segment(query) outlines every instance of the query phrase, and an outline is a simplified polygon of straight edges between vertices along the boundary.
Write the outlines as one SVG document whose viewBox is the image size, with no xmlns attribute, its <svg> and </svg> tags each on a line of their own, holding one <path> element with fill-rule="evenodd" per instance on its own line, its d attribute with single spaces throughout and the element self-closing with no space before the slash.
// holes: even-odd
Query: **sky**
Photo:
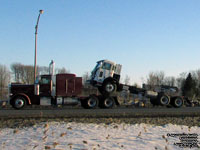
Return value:
<svg viewBox="0 0 200 150">
<path fill-rule="evenodd" d="M 107 59 L 122 64 L 122 79 L 127 75 L 131 78 L 131 82 L 141 83 L 151 71 L 164 71 L 166 76 L 177 76 L 182 72 L 199 69 L 200 43 L 200 0 L 103 0 L 36 0 L 32 1 L 22 0 L 0 0 L 0 16 L 1 20 L 0 27 L 0 63 L 9 67 L 12 63 L 19 62 L 23 64 L 34 65 L 34 53 L 35 27 L 40 8 L 45 12 L 41 15 L 38 28 L 37 53 L 37 64 L 41 66 L 48 66 L 51 60 L 55 61 L 56 67 L 64 67 L 74 73 L 81 77 L 84 73 L 92 70 L 98 60 Z"/>
</svg>

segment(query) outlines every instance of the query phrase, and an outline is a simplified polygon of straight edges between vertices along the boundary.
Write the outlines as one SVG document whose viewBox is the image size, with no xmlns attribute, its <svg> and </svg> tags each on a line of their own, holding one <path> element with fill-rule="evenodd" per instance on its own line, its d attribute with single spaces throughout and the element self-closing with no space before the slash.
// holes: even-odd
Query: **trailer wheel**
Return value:
<svg viewBox="0 0 200 150">
<path fill-rule="evenodd" d="M 158 105 L 157 100 L 158 99 L 152 98 L 150 99 L 150 103 L 154 106 Z"/>
<path fill-rule="evenodd" d="M 25 98 L 21 96 L 18 96 L 14 98 L 13 101 L 12 106 L 16 109 L 22 109 L 26 104 L 26 99 Z"/>
<path fill-rule="evenodd" d="M 114 106 L 115 102 L 114 98 L 110 97 L 109 97 L 102 99 L 102 101 L 100 101 L 100 103 L 99 107 L 103 108 L 107 108 L 108 109 L 113 107 Z"/>
<path fill-rule="evenodd" d="M 163 106 L 165 106 L 169 105 L 170 101 L 170 97 L 165 94 L 160 94 L 158 97 L 158 103 Z"/>
<path fill-rule="evenodd" d="M 87 109 L 93 109 L 97 107 L 99 102 L 98 98 L 95 96 L 90 96 L 90 97 L 81 101 L 82 108 L 83 107 Z"/>
<path fill-rule="evenodd" d="M 175 97 L 172 101 L 172 105 L 177 108 L 179 108 L 183 106 L 184 102 L 183 98 L 181 97 Z"/>
</svg>

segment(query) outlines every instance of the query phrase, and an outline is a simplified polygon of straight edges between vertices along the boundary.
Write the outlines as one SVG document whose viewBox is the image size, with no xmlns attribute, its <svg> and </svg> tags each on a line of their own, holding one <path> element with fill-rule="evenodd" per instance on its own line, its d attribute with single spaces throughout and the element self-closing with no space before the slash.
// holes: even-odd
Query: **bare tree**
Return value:
<svg viewBox="0 0 200 150">
<path fill-rule="evenodd" d="M 33 84 L 34 82 L 34 73 L 33 69 L 34 67 L 30 65 L 26 65 L 28 66 L 22 66 L 24 67 L 23 70 L 23 76 L 22 77 L 23 83 L 29 84 Z"/>
<path fill-rule="evenodd" d="M 49 67 L 43 66 L 39 66 L 38 69 L 38 73 L 41 74 L 49 74 Z"/>
<path fill-rule="evenodd" d="M 187 76 L 187 72 L 182 72 L 184 73 L 180 73 L 178 77 L 176 79 L 176 86 L 180 89 L 182 89 L 183 86 L 186 78 Z"/>
<path fill-rule="evenodd" d="M 57 68 L 55 69 L 55 73 L 61 74 L 64 73 L 69 73 L 70 71 L 63 67 L 61 68 Z"/>
<path fill-rule="evenodd" d="M 4 99 L 6 98 L 8 93 L 7 94 L 8 89 L 7 89 L 8 87 L 9 82 L 10 84 L 10 78 L 11 78 L 9 69 L 4 65 L 1 65 L 0 63 L 0 99 Z"/>
<path fill-rule="evenodd" d="M 34 70 L 33 66 L 29 65 L 25 65 L 18 63 L 14 63 L 11 65 L 11 69 L 14 75 L 14 78 L 15 82 L 20 82 L 26 84 L 32 84 L 34 81 L 34 72 L 33 68 Z"/>
<path fill-rule="evenodd" d="M 85 85 L 86 81 L 90 79 L 90 73 L 89 72 L 85 72 L 82 77 L 83 84 Z"/>
<path fill-rule="evenodd" d="M 155 87 L 156 85 L 160 85 L 164 84 L 165 75 L 163 71 L 158 71 L 156 72 L 150 72 L 147 78 L 147 84 L 152 87 Z"/>
<path fill-rule="evenodd" d="M 171 76 L 169 77 L 165 77 L 164 81 L 164 85 L 173 86 L 175 86 L 176 82 L 176 78 Z"/>
<path fill-rule="evenodd" d="M 21 65 L 23 64 L 17 63 L 13 63 L 11 66 L 11 71 L 12 71 L 14 75 L 14 79 L 16 82 L 20 82 L 21 69 Z"/>
</svg>

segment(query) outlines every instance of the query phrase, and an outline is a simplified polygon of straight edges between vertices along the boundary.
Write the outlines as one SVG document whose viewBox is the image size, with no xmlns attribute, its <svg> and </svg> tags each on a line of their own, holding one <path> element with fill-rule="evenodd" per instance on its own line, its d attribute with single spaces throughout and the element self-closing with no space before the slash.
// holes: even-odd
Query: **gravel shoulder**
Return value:
<svg viewBox="0 0 200 150">
<path fill-rule="evenodd" d="M 156 126 L 160 126 L 168 124 L 184 125 L 189 126 L 200 126 L 200 117 L 164 117 L 160 118 L 160 117 L 149 118 L 145 117 L 147 118 L 66 118 L 52 119 L 44 118 L 20 119 L 0 119 L 0 128 L 21 128 L 33 126 L 40 123 L 45 122 L 52 122 L 54 121 L 59 122 L 63 122 L 70 123 L 68 122 L 87 123 L 94 123 L 98 124 L 103 123 L 107 125 L 114 123 L 119 124 L 123 123 L 130 124 L 138 124 L 142 123 L 156 125 Z"/>
</svg>

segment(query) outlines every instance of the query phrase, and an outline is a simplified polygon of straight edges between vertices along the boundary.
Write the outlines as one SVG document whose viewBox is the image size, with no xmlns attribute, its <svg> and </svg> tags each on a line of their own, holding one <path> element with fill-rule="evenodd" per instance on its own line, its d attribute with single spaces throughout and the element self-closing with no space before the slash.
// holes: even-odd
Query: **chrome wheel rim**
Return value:
<svg viewBox="0 0 200 150">
<path fill-rule="evenodd" d="M 110 107 L 113 105 L 113 100 L 109 98 L 108 98 L 104 101 L 104 105 L 109 108 Z"/>
<path fill-rule="evenodd" d="M 170 100 L 166 97 L 162 97 L 164 98 L 161 98 L 161 103 L 164 105 L 168 105 L 169 101 Z"/>
<path fill-rule="evenodd" d="M 175 100 L 175 105 L 179 107 L 183 104 L 182 99 L 178 98 Z"/>
<path fill-rule="evenodd" d="M 88 106 L 92 108 L 96 106 L 97 103 L 95 98 L 90 98 L 88 101 Z"/>
<path fill-rule="evenodd" d="M 114 91 L 114 85 L 110 83 L 109 82 L 106 86 L 106 91 L 110 93 L 110 92 Z"/>
<path fill-rule="evenodd" d="M 24 106 L 24 100 L 20 99 L 16 99 L 15 103 L 15 107 L 18 108 L 20 108 Z"/>
</svg>

